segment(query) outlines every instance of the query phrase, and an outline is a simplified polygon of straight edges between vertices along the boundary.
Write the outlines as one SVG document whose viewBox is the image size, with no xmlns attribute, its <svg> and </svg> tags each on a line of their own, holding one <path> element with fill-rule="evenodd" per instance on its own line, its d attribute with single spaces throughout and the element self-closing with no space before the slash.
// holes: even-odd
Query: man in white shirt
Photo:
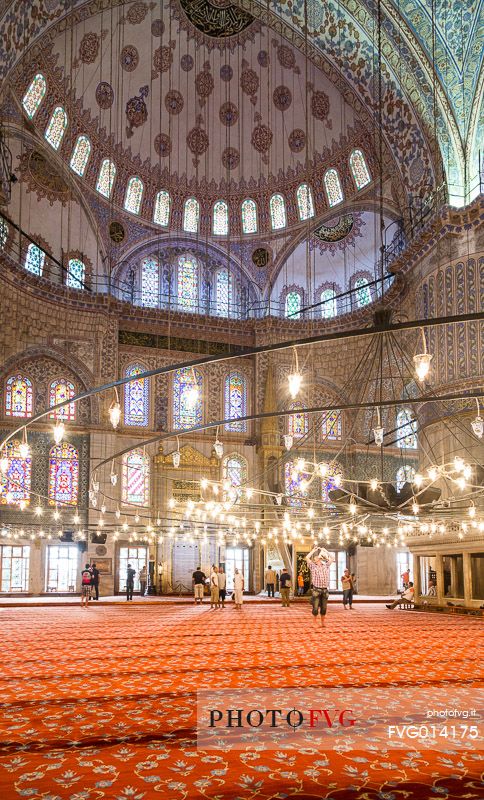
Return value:
<svg viewBox="0 0 484 800">
<path fill-rule="evenodd" d="M 413 603 L 414 599 L 414 591 L 413 582 L 410 582 L 407 589 L 402 593 L 401 597 L 395 600 L 385 606 L 389 609 L 393 609 L 402 604 L 407 603 Z"/>
<path fill-rule="evenodd" d="M 217 608 L 219 604 L 219 593 L 218 574 L 218 570 L 216 566 L 213 566 L 210 579 L 211 601 L 211 608 Z"/>
<path fill-rule="evenodd" d="M 226 585 L 226 576 L 222 567 L 219 567 L 217 576 L 218 580 L 219 596 L 219 606 L 225 609 Z"/>
</svg>

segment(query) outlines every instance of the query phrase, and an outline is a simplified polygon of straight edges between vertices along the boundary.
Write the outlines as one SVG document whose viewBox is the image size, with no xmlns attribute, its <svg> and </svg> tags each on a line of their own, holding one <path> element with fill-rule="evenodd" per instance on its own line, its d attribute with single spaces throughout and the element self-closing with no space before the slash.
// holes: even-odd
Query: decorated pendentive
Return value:
<svg viewBox="0 0 484 800">
<path fill-rule="evenodd" d="M 362 235 L 362 228 L 366 225 L 361 213 L 357 212 L 350 214 L 345 214 L 334 220 L 330 220 L 335 224 L 320 224 L 312 233 L 309 241 L 310 251 L 319 250 L 321 255 L 329 251 L 332 255 L 339 250 L 343 250 L 350 245 L 354 244 L 355 240 Z"/>
<path fill-rule="evenodd" d="M 133 136 L 134 130 L 144 124 L 148 118 L 148 112 L 145 100 L 149 93 L 149 87 L 146 85 L 139 89 L 140 94 L 128 100 L 126 106 L 126 115 L 128 122 L 126 129 L 127 138 L 131 138 Z"/>
</svg>

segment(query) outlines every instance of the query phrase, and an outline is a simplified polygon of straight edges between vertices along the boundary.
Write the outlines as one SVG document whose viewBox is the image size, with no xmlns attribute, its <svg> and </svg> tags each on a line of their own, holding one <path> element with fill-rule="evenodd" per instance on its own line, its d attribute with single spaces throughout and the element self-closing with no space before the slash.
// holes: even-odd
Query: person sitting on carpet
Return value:
<svg viewBox="0 0 484 800">
<path fill-rule="evenodd" d="M 386 605 L 387 609 L 395 609 L 396 607 L 405 603 L 413 603 L 414 597 L 414 591 L 413 582 L 409 582 L 408 588 L 402 593 L 401 597 L 397 599 Z"/>
</svg>

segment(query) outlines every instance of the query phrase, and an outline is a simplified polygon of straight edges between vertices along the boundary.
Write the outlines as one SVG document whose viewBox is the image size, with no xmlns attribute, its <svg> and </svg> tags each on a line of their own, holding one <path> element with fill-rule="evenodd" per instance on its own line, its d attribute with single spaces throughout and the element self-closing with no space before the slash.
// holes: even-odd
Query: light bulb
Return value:
<svg viewBox="0 0 484 800">
<path fill-rule="evenodd" d="M 54 427 L 53 432 L 54 441 L 58 444 L 60 444 L 64 436 L 65 432 L 65 426 L 63 422 L 59 420 Z"/>
<path fill-rule="evenodd" d="M 254 491 L 251 487 L 248 487 L 246 490 L 246 496 L 249 501 L 252 498 Z"/>
<path fill-rule="evenodd" d="M 175 507 L 176 503 L 176 502 L 175 498 L 171 497 L 170 497 L 168 501 L 168 505 L 170 509 L 173 509 Z"/>
<path fill-rule="evenodd" d="M 281 506 L 280 505 L 282 504 L 283 496 L 283 495 L 279 493 L 280 494 L 277 494 L 275 498 L 276 500 L 277 505 Z"/>
<path fill-rule="evenodd" d="M 25 499 L 21 499 L 19 505 L 20 510 L 25 510 L 27 504 Z"/>
<path fill-rule="evenodd" d="M 422 486 L 423 482 L 423 477 L 420 473 L 416 473 L 414 476 L 413 482 L 416 487 L 419 488 Z"/>
<path fill-rule="evenodd" d="M 73 519 L 74 524 L 80 524 L 80 518 L 79 514 L 76 513 Z"/>
<path fill-rule="evenodd" d="M 140 519 L 139 514 L 136 514 L 134 519 L 135 521 L 135 523 L 139 523 Z"/>
<path fill-rule="evenodd" d="M 305 467 L 305 460 L 302 458 L 298 458 L 300 459 L 297 459 L 295 467 L 296 467 L 297 471 L 301 472 L 304 471 Z"/>
<path fill-rule="evenodd" d="M 326 477 L 328 472 L 328 466 L 326 462 L 321 462 L 319 465 L 319 471 L 322 478 Z"/>
<path fill-rule="evenodd" d="M 217 438 L 214 444 L 214 451 L 217 458 L 221 459 L 223 455 L 224 450 L 223 443 L 218 440 L 218 438 Z"/>
<path fill-rule="evenodd" d="M 0 471 L 2 474 L 6 474 L 8 469 L 9 463 L 8 457 L 4 454 L 0 459 Z"/>
<path fill-rule="evenodd" d="M 476 510 L 474 506 L 470 506 L 468 510 L 468 513 L 469 517 L 474 518 L 476 514 Z"/>
<path fill-rule="evenodd" d="M 471 425 L 474 435 L 480 439 L 482 439 L 484 434 L 484 421 L 482 417 L 478 416 L 473 420 L 472 419 Z"/>
<path fill-rule="evenodd" d="M 208 481 L 206 478 L 202 478 L 200 482 L 201 489 L 204 490 L 208 487 Z"/>
<path fill-rule="evenodd" d="M 412 512 L 415 516 L 416 515 L 419 513 L 419 506 L 415 501 L 412 505 Z"/>
<path fill-rule="evenodd" d="M 437 480 L 438 476 L 438 471 L 435 467 L 431 467 L 428 471 L 428 475 L 431 481 L 433 482 Z"/>
<path fill-rule="evenodd" d="M 376 491 L 378 488 L 378 482 L 376 479 L 372 479 L 370 482 L 370 487 L 372 491 Z"/>
<path fill-rule="evenodd" d="M 24 459 L 28 458 L 30 452 L 30 448 L 27 442 L 28 441 L 24 441 L 20 444 L 19 449 L 20 455 L 22 459 Z"/>
<path fill-rule="evenodd" d="M 113 428 L 115 429 L 118 427 L 121 417 L 121 409 L 120 405 L 118 401 L 114 401 L 111 405 L 109 409 L 109 417 Z"/>
<path fill-rule="evenodd" d="M 53 515 L 54 520 L 58 521 L 60 518 L 60 514 L 58 510 L 56 509 Z"/>
<path fill-rule="evenodd" d="M 287 434 L 283 436 L 284 441 L 284 445 L 287 451 L 288 451 L 292 448 L 293 444 L 293 437 L 291 434 Z"/>
<path fill-rule="evenodd" d="M 98 480 L 97 479 L 93 479 L 92 484 L 92 489 L 95 494 L 99 492 L 100 484 Z"/>
<path fill-rule="evenodd" d="M 43 508 L 39 505 L 37 505 L 34 512 L 36 516 L 41 516 L 43 513 Z"/>
<path fill-rule="evenodd" d="M 458 486 L 461 491 L 464 491 L 466 487 L 466 481 L 464 477 L 462 476 L 458 478 L 456 482 Z"/>
<path fill-rule="evenodd" d="M 111 473 L 110 478 L 112 484 L 114 487 L 117 483 L 118 477 L 116 473 Z"/>
<path fill-rule="evenodd" d="M 384 433 L 384 428 L 379 426 L 373 429 L 374 440 L 376 445 L 380 447 L 383 443 Z"/>
<path fill-rule="evenodd" d="M 340 474 L 336 474 L 333 478 L 333 482 L 335 486 L 336 487 L 340 487 L 342 483 L 342 477 Z"/>
<path fill-rule="evenodd" d="M 295 372 L 288 375 L 288 379 L 289 393 L 292 399 L 296 398 L 300 390 L 302 383 L 302 376 L 299 372 Z"/>
<path fill-rule="evenodd" d="M 415 365 L 415 369 L 417 377 L 420 382 L 424 381 L 428 375 L 430 370 L 430 364 L 433 357 L 432 354 L 426 353 L 416 354 L 413 359 Z"/>
<path fill-rule="evenodd" d="M 197 386 L 192 385 L 185 393 L 185 400 L 187 408 L 193 409 L 197 403 L 199 399 L 199 391 Z"/>
<path fill-rule="evenodd" d="M 458 472 L 460 472 L 464 470 L 464 466 L 465 466 L 464 462 L 462 458 L 458 456 L 454 458 L 454 469 Z"/>
<path fill-rule="evenodd" d="M 106 506 L 103 504 L 100 509 L 102 514 L 104 514 L 106 511 Z"/>
<path fill-rule="evenodd" d="M 172 455 L 173 463 L 174 468 L 177 469 L 179 468 L 181 459 L 181 453 L 178 451 L 174 451 Z"/>
<path fill-rule="evenodd" d="M 349 510 L 352 515 L 355 515 L 357 511 L 357 506 L 355 502 L 353 501 L 351 501 L 349 505 Z"/>
</svg>

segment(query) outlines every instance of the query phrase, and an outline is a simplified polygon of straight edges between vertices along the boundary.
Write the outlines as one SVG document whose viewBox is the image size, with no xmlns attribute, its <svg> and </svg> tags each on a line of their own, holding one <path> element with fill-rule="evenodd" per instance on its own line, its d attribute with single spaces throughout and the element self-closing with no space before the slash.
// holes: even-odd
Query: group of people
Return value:
<svg viewBox="0 0 484 800">
<path fill-rule="evenodd" d="M 95 562 L 91 564 L 86 563 L 84 568 L 81 571 L 81 607 L 87 608 L 90 599 L 99 600 L 99 582 L 100 574 Z"/>
<path fill-rule="evenodd" d="M 205 574 L 199 565 L 193 574 L 192 578 L 194 593 L 194 600 L 195 604 L 203 604 L 205 586 L 208 584 L 210 589 L 210 604 L 211 609 L 225 608 L 225 603 L 227 594 L 226 589 L 226 574 L 221 566 L 212 565 L 209 579 Z M 234 608 L 237 610 L 242 610 L 244 586 L 244 577 L 241 571 L 235 567 L 234 578 L 234 590 L 232 596 L 234 603 Z"/>
</svg>

